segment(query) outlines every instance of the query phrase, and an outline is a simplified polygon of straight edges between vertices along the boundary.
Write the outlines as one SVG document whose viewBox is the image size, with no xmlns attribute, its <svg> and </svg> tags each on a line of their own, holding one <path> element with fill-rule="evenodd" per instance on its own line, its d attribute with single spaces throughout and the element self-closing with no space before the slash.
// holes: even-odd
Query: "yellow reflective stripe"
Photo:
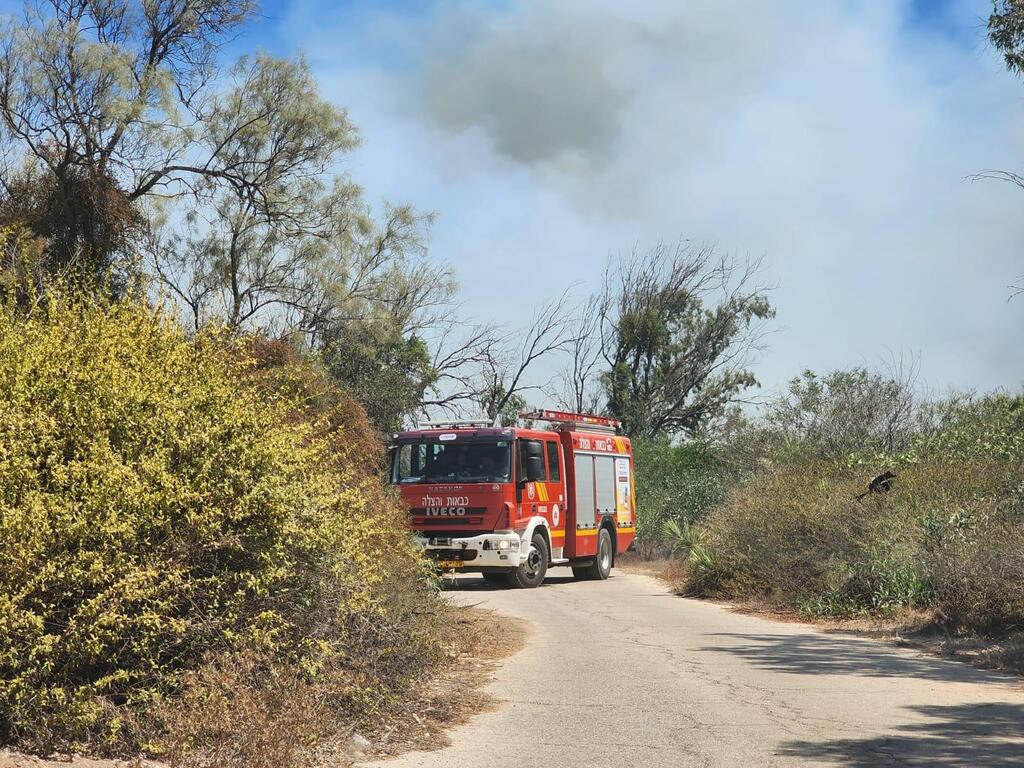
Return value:
<svg viewBox="0 0 1024 768">
<path fill-rule="evenodd" d="M 574 531 L 576 536 L 596 536 L 599 529 L 582 529 Z M 625 527 L 621 528 L 616 528 L 616 531 L 620 533 L 635 533 L 635 527 Z"/>
</svg>

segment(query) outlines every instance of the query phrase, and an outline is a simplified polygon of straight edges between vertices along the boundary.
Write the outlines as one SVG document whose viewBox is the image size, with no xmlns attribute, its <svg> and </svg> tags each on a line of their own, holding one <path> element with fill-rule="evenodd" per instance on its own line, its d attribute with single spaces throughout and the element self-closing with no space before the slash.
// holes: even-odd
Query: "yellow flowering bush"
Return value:
<svg viewBox="0 0 1024 768">
<path fill-rule="evenodd" d="M 312 675 L 325 666 L 351 670 L 352 690 L 340 692 L 344 702 L 399 684 L 437 651 L 417 621 L 434 588 L 403 527 L 402 509 L 378 480 L 371 457 L 381 453 L 358 407 L 297 358 L 231 342 L 213 333 L 189 340 L 174 320 L 136 300 L 107 305 L 55 296 L 43 301 L 28 315 L 0 309 L 0 741 L 40 749 L 89 747 L 112 753 L 135 749 L 149 740 L 137 725 L 154 704 L 176 696 L 186 673 L 214 655 L 255 648 Z"/>
</svg>

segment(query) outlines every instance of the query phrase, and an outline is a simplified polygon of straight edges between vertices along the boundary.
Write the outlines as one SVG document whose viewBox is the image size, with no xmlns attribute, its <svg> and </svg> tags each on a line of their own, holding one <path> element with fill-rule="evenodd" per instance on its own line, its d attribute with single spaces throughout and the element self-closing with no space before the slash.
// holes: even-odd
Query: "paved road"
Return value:
<svg viewBox="0 0 1024 768">
<path fill-rule="evenodd" d="M 850 636 L 820 633 L 804 625 L 779 623 L 736 614 L 715 605 L 674 597 L 652 578 L 615 571 L 607 583 L 577 582 L 556 575 L 537 590 L 522 591 L 491 590 L 476 576 L 461 576 L 454 594 L 458 602 L 482 604 L 529 621 L 532 633 L 524 649 L 504 662 L 489 690 L 504 703 L 452 731 L 453 746 L 434 753 L 414 753 L 379 764 L 390 768 L 534 768 L 616 768 L 620 766 L 859 766 L 1024 766 L 1024 689 L 1017 680 Z"/>
</svg>

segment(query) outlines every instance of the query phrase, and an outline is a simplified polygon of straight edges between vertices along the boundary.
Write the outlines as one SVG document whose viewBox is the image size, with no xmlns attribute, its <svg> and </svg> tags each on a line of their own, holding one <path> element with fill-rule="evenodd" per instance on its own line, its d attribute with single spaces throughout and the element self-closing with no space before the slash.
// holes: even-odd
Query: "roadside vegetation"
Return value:
<svg viewBox="0 0 1024 768">
<path fill-rule="evenodd" d="M 210 332 L 189 339 L 174 318 L 135 299 L 109 303 L 51 292 L 25 313 L 6 307 L 0 314 L 0 599 L 0 740 L 36 752 L 85 750 L 114 755 L 145 753 L 169 756 L 176 764 L 299 765 L 319 746 L 395 706 L 409 683 L 447 655 L 437 628 L 446 609 L 404 528 L 404 510 L 377 476 L 382 447 L 360 406 L 287 346 Z"/>
<path fill-rule="evenodd" d="M 1008 632 L 1024 625 L 1024 397 L 1002 394 L 974 397 L 964 395 L 918 401 L 908 379 L 859 369 L 822 376 L 807 373 L 792 382 L 789 392 L 753 415 L 734 414 L 721 424 L 708 452 L 714 459 L 705 464 L 696 487 L 726 487 L 719 497 L 695 508 L 680 498 L 665 524 L 650 518 L 641 529 L 649 538 L 642 551 L 674 552 L 687 563 L 679 587 L 692 594 L 739 599 L 797 611 L 812 617 L 890 614 L 906 607 L 929 611 L 947 628 L 975 633 Z M 644 475 L 662 476 L 655 465 L 638 477 L 638 494 L 644 496 Z M 887 473 L 894 475 L 870 491 L 871 480 Z M 643 516 L 664 515 L 656 506 L 640 509 Z M 680 456 L 696 449 L 690 443 L 673 449 Z"/>
</svg>

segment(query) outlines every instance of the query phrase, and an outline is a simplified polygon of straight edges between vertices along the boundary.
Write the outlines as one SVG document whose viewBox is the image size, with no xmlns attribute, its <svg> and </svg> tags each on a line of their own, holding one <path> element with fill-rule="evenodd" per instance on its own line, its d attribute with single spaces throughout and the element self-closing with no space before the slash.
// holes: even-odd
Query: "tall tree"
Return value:
<svg viewBox="0 0 1024 768">
<path fill-rule="evenodd" d="M 750 355 L 763 337 L 763 322 L 775 316 L 764 287 L 754 284 L 758 263 L 740 264 L 728 258 L 716 256 L 712 247 L 694 247 L 682 241 L 673 248 L 662 244 L 643 254 L 634 253 L 607 268 L 600 298 L 600 348 L 606 367 L 603 376 L 608 411 L 622 422 L 627 433 L 638 436 L 696 432 L 710 419 L 717 416 L 746 389 L 757 384 L 754 375 L 746 368 Z"/>
<path fill-rule="evenodd" d="M 83 274 L 101 274 L 113 267 L 139 229 L 142 200 L 184 196 L 212 200 L 229 193 L 250 216 L 288 226 L 307 225 L 308 198 L 337 153 L 354 144 L 355 132 L 343 112 L 318 98 L 306 65 L 265 56 L 239 60 L 224 91 L 217 66 L 222 44 L 254 11 L 253 0 L 40 0 L 5 26 L 0 45 L 0 123 L 7 165 L 0 170 L 5 198 L 17 200 L 24 189 L 37 189 L 26 222 L 49 240 L 48 250 L 55 266 L 74 262 Z"/>
</svg>

